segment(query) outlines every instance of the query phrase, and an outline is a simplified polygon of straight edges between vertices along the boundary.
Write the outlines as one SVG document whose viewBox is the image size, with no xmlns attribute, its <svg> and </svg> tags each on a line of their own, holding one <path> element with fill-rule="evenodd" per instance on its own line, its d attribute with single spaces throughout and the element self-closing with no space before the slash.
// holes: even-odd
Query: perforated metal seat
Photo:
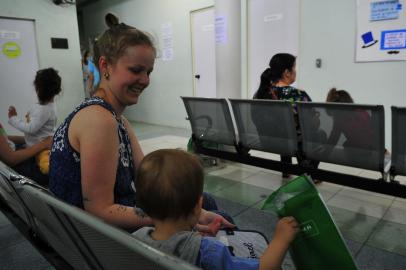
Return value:
<svg viewBox="0 0 406 270">
<path fill-rule="evenodd" d="M 127 233 L 108 224 L 80 209 L 67 204 L 54 197 L 45 190 L 27 181 L 22 183 L 21 195 L 25 201 L 30 201 L 33 208 L 38 208 L 38 211 L 33 211 L 35 218 L 45 226 L 41 226 L 49 234 L 51 234 L 55 241 L 60 241 L 60 246 L 57 251 L 63 256 L 63 245 L 65 250 L 76 247 L 69 246 L 65 241 L 62 230 L 65 230 L 70 237 L 85 260 L 75 260 L 78 258 L 68 258 L 75 269 L 84 269 L 85 263 L 91 269 L 172 269 L 189 270 L 197 268 L 179 259 L 164 253 L 153 248 L 133 237 Z M 59 221 L 55 223 L 55 219 Z"/>
<path fill-rule="evenodd" d="M 201 141 L 212 142 L 220 144 L 235 146 L 237 141 L 230 111 L 226 99 L 203 98 L 187 97 L 182 97 L 192 129 L 193 134 L 197 140 Z"/>
<path fill-rule="evenodd" d="M 239 142 L 244 148 L 291 156 L 295 155 L 298 149 L 296 126 L 293 116 L 291 103 L 284 101 L 258 100 L 252 100 L 230 99 L 239 136 Z"/>
<path fill-rule="evenodd" d="M 406 114 L 406 107 L 398 107 L 392 106 L 392 147 L 391 164 L 392 162 L 391 171 L 391 177 L 393 178 L 397 175 L 406 175 Z"/>
<path fill-rule="evenodd" d="M 377 171 L 384 173 L 384 108 L 380 105 L 369 105 L 334 103 L 308 103 L 302 102 L 298 104 L 298 109 L 303 146 L 303 151 L 307 159 L 355 167 Z M 336 137 L 335 141 L 332 137 Z"/>
<path fill-rule="evenodd" d="M 0 161 L 0 195 L 4 201 L 14 212 L 16 214 L 20 217 L 29 228 L 33 228 L 33 223 L 31 215 L 27 207 L 22 200 L 19 195 L 13 184 L 14 181 L 18 181 L 21 177 L 21 176 L 5 164 Z"/>
</svg>

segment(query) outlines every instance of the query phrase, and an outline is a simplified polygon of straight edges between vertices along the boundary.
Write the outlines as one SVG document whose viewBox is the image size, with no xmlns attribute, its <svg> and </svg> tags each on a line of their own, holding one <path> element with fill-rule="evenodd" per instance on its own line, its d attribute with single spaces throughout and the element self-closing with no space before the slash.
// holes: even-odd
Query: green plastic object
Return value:
<svg viewBox="0 0 406 270">
<path fill-rule="evenodd" d="M 356 270 L 358 269 L 343 239 L 343 238 L 322 198 L 319 194 L 312 180 L 307 175 L 302 175 L 284 185 L 270 195 L 266 200 L 262 207 L 263 210 L 272 210 L 276 212 L 279 217 L 292 216 L 297 220 L 300 225 L 301 232 L 297 235 L 291 246 L 289 251 L 297 270 Z"/>
</svg>

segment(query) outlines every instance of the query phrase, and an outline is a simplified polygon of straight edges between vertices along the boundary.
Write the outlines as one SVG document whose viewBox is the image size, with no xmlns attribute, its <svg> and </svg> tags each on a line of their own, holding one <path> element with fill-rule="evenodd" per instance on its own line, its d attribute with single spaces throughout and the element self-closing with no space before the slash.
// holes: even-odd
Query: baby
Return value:
<svg viewBox="0 0 406 270">
<path fill-rule="evenodd" d="M 204 171 L 197 157 L 181 150 L 156 150 L 148 155 L 143 159 L 139 168 L 136 183 L 136 205 L 144 211 L 152 220 L 155 227 L 144 227 L 134 233 L 137 238 L 156 248 L 180 258 L 203 269 L 280 269 L 284 258 L 290 244 L 294 239 L 299 230 L 298 222 L 292 217 L 285 217 L 278 222 L 273 239 L 259 260 L 257 259 L 234 257 L 225 245 L 211 237 L 203 236 L 193 230 L 198 220 L 202 207 L 202 199 Z"/>
</svg>

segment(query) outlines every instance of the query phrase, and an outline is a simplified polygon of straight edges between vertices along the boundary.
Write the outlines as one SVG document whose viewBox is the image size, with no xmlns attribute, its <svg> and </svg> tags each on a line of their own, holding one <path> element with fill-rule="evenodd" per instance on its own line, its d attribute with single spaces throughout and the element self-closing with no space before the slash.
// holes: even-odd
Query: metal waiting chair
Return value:
<svg viewBox="0 0 406 270">
<path fill-rule="evenodd" d="M 230 99 L 236 122 L 239 138 L 239 144 L 246 149 L 253 149 L 261 151 L 279 154 L 287 156 L 295 156 L 298 150 L 298 144 L 295 120 L 293 116 L 291 103 L 286 101 L 262 100 L 254 100 Z"/>
<path fill-rule="evenodd" d="M 392 147 L 391 162 L 390 177 L 393 181 L 396 175 L 401 175 L 406 176 L 406 125 L 405 127 L 406 119 L 406 107 L 401 107 L 391 106 L 392 114 Z"/>
<path fill-rule="evenodd" d="M 48 244 L 57 254 L 63 258 L 65 262 L 75 269 L 97 269 L 98 267 L 97 261 L 89 249 L 76 233 L 72 233 L 60 217 L 55 213 L 57 212 L 36 194 L 43 194 L 49 198 L 53 198 L 53 196 L 48 189 L 44 188 L 28 178 L 22 177 L 19 180 L 13 183 L 17 190 L 20 196 L 32 215 L 34 226 L 34 230 L 37 236 Z M 33 189 L 35 193 L 30 192 Z"/>
<path fill-rule="evenodd" d="M 25 201 L 29 201 L 33 209 L 38 207 L 38 211 L 33 213 L 45 227 L 46 226 L 47 233 L 53 234 L 54 240 L 60 242 L 60 246 L 58 252 L 64 252 L 62 248 L 65 245 L 65 249 L 76 248 L 80 251 L 84 260 L 80 262 L 79 258 L 71 258 L 70 262 L 73 262 L 75 269 L 157 269 L 168 269 L 191 270 L 197 268 L 179 259 L 164 253 L 151 247 L 121 230 L 110 225 L 78 208 L 61 201 L 50 194 L 45 190 L 28 181 L 22 183 L 21 194 Z M 63 228 L 69 234 L 76 247 L 69 246 L 58 232 Z M 57 219 L 59 223 L 53 221 Z"/>
<path fill-rule="evenodd" d="M 300 124 L 302 142 L 304 155 L 309 159 L 317 161 L 337 164 L 381 172 L 384 176 L 384 154 L 385 150 L 384 139 L 384 108 L 380 105 L 369 105 L 334 103 L 313 103 L 299 102 L 297 105 Z M 338 142 L 333 145 L 329 139 L 332 134 L 334 124 L 338 129 L 345 132 L 339 135 Z"/>
<path fill-rule="evenodd" d="M 14 186 L 13 182 L 19 181 L 22 177 L 8 166 L 1 162 L 0 163 L 0 195 L 7 206 L 11 208 L 18 217 L 22 219 L 24 223 L 29 227 L 27 228 L 33 228 L 33 223 L 32 216 L 30 212 L 25 204 L 22 200 Z"/>
<path fill-rule="evenodd" d="M 191 126 L 194 139 L 200 142 L 208 142 L 232 146 L 237 146 L 237 140 L 230 111 L 226 99 L 205 98 L 187 97 L 182 97 L 188 116 Z"/>
</svg>

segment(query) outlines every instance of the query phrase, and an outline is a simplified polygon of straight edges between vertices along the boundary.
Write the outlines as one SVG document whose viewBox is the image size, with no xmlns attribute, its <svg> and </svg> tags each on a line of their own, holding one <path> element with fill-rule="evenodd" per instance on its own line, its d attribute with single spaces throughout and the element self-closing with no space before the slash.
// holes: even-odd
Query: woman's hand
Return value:
<svg viewBox="0 0 406 270">
<path fill-rule="evenodd" d="M 199 218 L 198 223 L 195 227 L 201 234 L 213 236 L 217 234 L 218 230 L 222 227 L 230 228 L 234 228 L 236 226 L 235 225 L 229 222 L 223 217 L 215 213 L 202 209 L 202 211 Z"/>
</svg>

